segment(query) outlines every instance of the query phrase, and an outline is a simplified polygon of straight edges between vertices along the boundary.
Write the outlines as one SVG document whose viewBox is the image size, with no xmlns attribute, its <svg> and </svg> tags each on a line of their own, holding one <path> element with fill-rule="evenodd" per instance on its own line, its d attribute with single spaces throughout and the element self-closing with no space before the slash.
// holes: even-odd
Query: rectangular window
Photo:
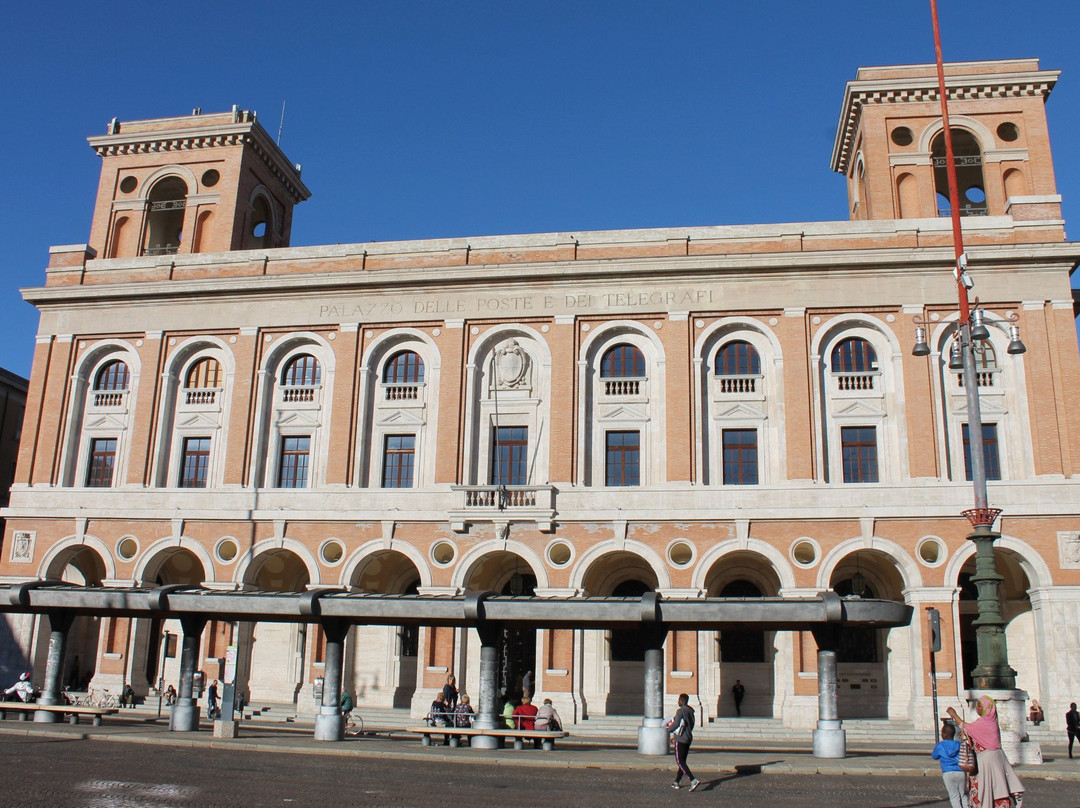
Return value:
<svg viewBox="0 0 1080 808">
<path fill-rule="evenodd" d="M 636 431 L 608 431 L 606 435 L 606 486 L 640 486 L 640 433 Z"/>
<path fill-rule="evenodd" d="M 310 446 L 310 436 L 290 436 L 282 438 L 279 472 L 278 487 L 285 488 L 303 488 L 307 486 Z"/>
<path fill-rule="evenodd" d="M 415 450 L 415 435 L 387 435 L 385 439 L 383 463 L 382 488 L 411 488 L 414 484 Z"/>
<path fill-rule="evenodd" d="M 527 457 L 528 427 L 497 427 L 494 431 L 491 476 L 491 485 L 527 485 Z"/>
<path fill-rule="evenodd" d="M 1001 480 L 998 440 L 996 424 L 987 424 L 982 424 L 984 468 L 987 480 Z M 966 479 L 970 481 L 972 478 L 970 436 L 969 425 L 965 423 L 962 427 L 965 470 Z"/>
<path fill-rule="evenodd" d="M 206 488 L 210 458 L 210 438 L 203 438 L 185 438 L 183 444 L 182 465 L 180 479 L 180 487 L 189 488 Z"/>
<path fill-rule="evenodd" d="M 876 427 L 842 427 L 841 434 L 844 483 L 865 483 L 878 482 L 878 465 L 876 435 Z"/>
<path fill-rule="evenodd" d="M 111 487 L 113 483 L 113 478 L 118 440 L 114 438 L 96 438 L 91 440 L 89 463 L 86 486 L 91 487 Z"/>
<path fill-rule="evenodd" d="M 756 485 L 758 481 L 758 450 L 756 429 L 724 429 L 722 433 L 723 457 L 723 481 L 725 485 Z"/>
</svg>

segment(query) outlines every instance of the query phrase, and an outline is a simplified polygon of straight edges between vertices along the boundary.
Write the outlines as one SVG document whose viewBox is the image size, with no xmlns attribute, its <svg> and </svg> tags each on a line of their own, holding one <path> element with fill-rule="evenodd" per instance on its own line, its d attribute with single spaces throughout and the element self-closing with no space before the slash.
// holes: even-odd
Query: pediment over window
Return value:
<svg viewBox="0 0 1080 808">
<path fill-rule="evenodd" d="M 295 426 L 316 428 L 320 426 L 318 416 L 318 411 L 279 411 L 278 417 L 276 423 L 277 427 L 290 426 Z"/>
<path fill-rule="evenodd" d="M 122 431 L 127 429 L 127 419 L 107 414 L 88 418 L 85 423 L 84 428 L 92 430 L 104 430 L 109 429 Z"/>
<path fill-rule="evenodd" d="M 988 416 L 993 416 L 1004 415 L 1008 413 L 1008 409 L 1006 405 L 1006 400 L 1004 396 L 988 396 L 984 395 L 980 397 L 980 411 L 983 417 L 982 419 L 985 423 Z M 966 397 L 956 397 L 953 413 L 957 415 L 966 416 L 968 411 Z"/>
<path fill-rule="evenodd" d="M 720 419 L 741 418 L 766 420 L 767 414 L 763 408 L 751 405 L 745 402 L 735 402 L 730 405 L 721 409 L 717 409 L 715 418 Z"/>
<path fill-rule="evenodd" d="M 177 418 L 176 427 L 184 429 L 201 428 L 216 429 L 220 428 L 220 424 L 216 418 L 207 417 L 205 414 L 189 414 L 186 418 Z"/>
<path fill-rule="evenodd" d="M 417 411 L 403 410 L 395 410 L 378 419 L 376 423 L 380 426 L 422 427 L 426 421 L 419 415 Z"/>
<path fill-rule="evenodd" d="M 838 406 L 834 411 L 834 417 L 883 417 L 886 415 L 885 410 L 881 407 L 879 402 L 870 402 L 862 400 L 847 402 L 843 402 L 843 406 Z"/>
<path fill-rule="evenodd" d="M 647 407 L 641 406 L 635 406 L 619 405 L 608 408 L 604 407 L 598 409 L 597 420 L 603 422 L 617 421 L 644 422 L 649 420 Z"/>
</svg>

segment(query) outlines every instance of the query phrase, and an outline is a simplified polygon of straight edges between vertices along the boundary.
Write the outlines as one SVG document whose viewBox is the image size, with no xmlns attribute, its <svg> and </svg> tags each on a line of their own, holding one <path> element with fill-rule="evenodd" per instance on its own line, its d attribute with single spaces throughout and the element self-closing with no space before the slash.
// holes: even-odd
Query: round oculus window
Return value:
<svg viewBox="0 0 1080 808">
<path fill-rule="evenodd" d="M 683 567 L 690 563 L 694 555 L 694 549 L 687 541 L 675 541 L 668 549 L 668 559 L 674 566 Z"/>
<path fill-rule="evenodd" d="M 547 555 L 549 562 L 555 566 L 562 566 L 568 563 L 572 556 L 572 551 L 569 545 L 564 542 L 555 542 L 548 548 Z"/>
<path fill-rule="evenodd" d="M 914 140 L 913 134 L 911 129 L 905 126 L 899 126 L 892 130 L 891 137 L 893 143 L 899 146 L 909 146 Z"/>
<path fill-rule="evenodd" d="M 236 558 L 238 551 L 238 546 L 236 542 L 230 538 L 222 540 L 217 547 L 217 555 L 220 560 L 227 563 L 232 561 Z"/>
<path fill-rule="evenodd" d="M 120 183 L 120 190 L 125 194 L 133 192 L 138 187 L 138 180 L 133 176 L 125 176 Z"/>
<path fill-rule="evenodd" d="M 803 540 L 796 543 L 792 549 L 792 556 L 797 563 L 804 566 L 809 566 L 815 563 L 818 557 L 818 551 L 816 545 L 812 542 L 808 540 Z"/>
<path fill-rule="evenodd" d="M 121 539 L 117 546 L 117 553 L 120 558 L 124 560 L 130 560 L 135 557 L 138 551 L 138 543 L 133 537 L 126 537 Z"/>
<path fill-rule="evenodd" d="M 453 561 L 456 555 L 456 551 L 454 545 L 446 541 L 441 541 L 432 548 L 431 555 L 432 559 L 438 564 L 443 565 L 448 565 Z"/>
<path fill-rule="evenodd" d="M 1016 124 L 1011 122 L 1004 122 L 997 127 L 997 135 L 1002 141 L 1009 142 L 1015 142 L 1019 137 L 1019 130 Z"/>
<path fill-rule="evenodd" d="M 213 187 L 220 181 L 220 173 L 215 169 L 210 169 L 203 173 L 201 180 L 204 187 Z"/>
<path fill-rule="evenodd" d="M 323 561 L 328 564 L 336 564 L 341 560 L 344 554 L 344 550 L 341 544 L 337 541 L 332 540 L 324 543 L 321 549 L 321 556 Z"/>
</svg>

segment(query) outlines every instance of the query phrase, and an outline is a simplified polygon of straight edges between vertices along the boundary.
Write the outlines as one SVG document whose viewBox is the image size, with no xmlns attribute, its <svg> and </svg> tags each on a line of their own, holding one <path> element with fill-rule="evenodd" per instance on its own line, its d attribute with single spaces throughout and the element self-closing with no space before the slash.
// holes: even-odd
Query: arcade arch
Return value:
<svg viewBox="0 0 1080 808">
<path fill-rule="evenodd" d="M 343 674 L 345 685 L 358 698 L 377 703 L 381 700 L 393 707 L 410 706 L 419 677 L 419 649 L 421 629 L 415 625 L 401 626 L 370 626 L 358 625 L 352 627 L 346 640 Z M 396 549 L 385 549 L 381 543 L 360 556 L 347 572 L 346 584 L 351 588 L 364 592 L 383 594 L 417 594 L 422 581 L 421 570 L 426 568 L 422 561 Z M 380 697 L 380 690 L 390 690 L 388 695 Z"/>
</svg>

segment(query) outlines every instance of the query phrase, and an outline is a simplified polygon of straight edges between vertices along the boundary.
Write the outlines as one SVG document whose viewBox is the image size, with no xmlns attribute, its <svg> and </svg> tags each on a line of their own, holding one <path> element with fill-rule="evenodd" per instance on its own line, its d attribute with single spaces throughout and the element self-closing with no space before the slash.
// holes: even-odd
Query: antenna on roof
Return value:
<svg viewBox="0 0 1080 808">
<path fill-rule="evenodd" d="M 277 144 L 280 145 L 284 121 L 286 102 L 284 99 L 283 101 L 281 116 L 277 138 Z"/>
</svg>

